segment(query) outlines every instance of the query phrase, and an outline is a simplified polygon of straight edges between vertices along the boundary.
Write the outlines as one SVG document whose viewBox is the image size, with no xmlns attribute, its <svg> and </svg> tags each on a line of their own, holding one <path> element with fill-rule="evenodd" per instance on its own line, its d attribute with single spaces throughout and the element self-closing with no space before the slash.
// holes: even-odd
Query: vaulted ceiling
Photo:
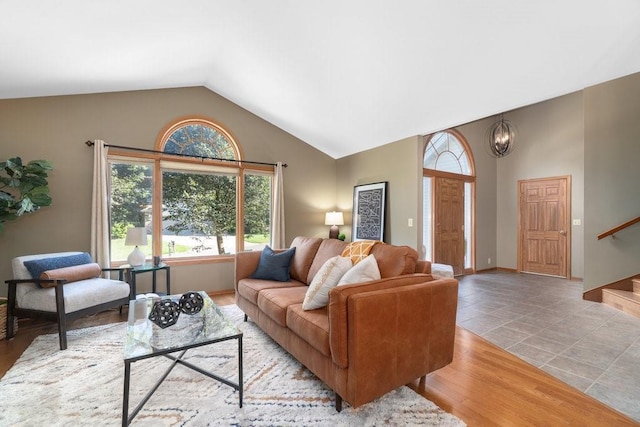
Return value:
<svg viewBox="0 0 640 427">
<path fill-rule="evenodd" d="M 589 86 L 640 71 L 640 3 L 636 0 L 548 0 L 526 1 L 500 0 L 335 0 L 321 1 L 289 0 L 109 0 L 0 0 L 0 99 L 203 85 L 333 157 L 338 158 L 413 135 L 426 134 L 583 89 Z"/>
</svg>

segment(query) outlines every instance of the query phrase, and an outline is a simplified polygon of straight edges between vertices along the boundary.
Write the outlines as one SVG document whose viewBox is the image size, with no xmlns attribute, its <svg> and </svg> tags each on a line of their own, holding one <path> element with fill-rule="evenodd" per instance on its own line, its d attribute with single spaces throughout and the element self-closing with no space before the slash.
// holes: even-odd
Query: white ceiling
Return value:
<svg viewBox="0 0 640 427">
<path fill-rule="evenodd" d="M 579 90 L 586 87 L 640 71 L 640 3 L 636 0 L 392 0 L 227 0 L 59 0 L 0 0 L 0 99 L 203 85 L 333 157 L 337 158 L 407 137 L 436 131 Z"/>
</svg>

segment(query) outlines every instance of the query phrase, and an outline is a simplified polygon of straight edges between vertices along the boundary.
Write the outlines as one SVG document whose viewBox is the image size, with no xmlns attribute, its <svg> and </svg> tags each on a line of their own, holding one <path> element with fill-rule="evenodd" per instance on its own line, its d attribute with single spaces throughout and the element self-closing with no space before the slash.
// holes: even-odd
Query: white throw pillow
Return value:
<svg viewBox="0 0 640 427">
<path fill-rule="evenodd" d="M 352 259 L 339 256 L 335 256 L 326 261 L 314 277 L 305 295 L 303 303 L 303 310 L 311 310 L 325 307 L 329 301 L 329 290 L 336 286 L 341 277 L 352 267 Z"/>
<path fill-rule="evenodd" d="M 373 255 L 370 255 L 355 265 L 341 277 L 338 283 L 338 286 L 356 283 L 366 282 L 381 279 L 381 277 L 378 266 L 377 261 Z"/>
</svg>

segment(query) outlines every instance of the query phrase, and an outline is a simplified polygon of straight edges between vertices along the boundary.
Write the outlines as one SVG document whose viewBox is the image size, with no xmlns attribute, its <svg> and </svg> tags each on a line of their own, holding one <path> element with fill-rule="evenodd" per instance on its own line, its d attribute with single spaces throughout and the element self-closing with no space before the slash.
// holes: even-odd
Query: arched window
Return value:
<svg viewBox="0 0 640 427">
<path fill-rule="evenodd" d="M 273 168 L 243 164 L 240 147 L 229 132 L 208 118 L 192 117 L 169 123 L 158 135 L 152 154 L 109 153 L 112 174 L 111 187 L 111 229 L 112 261 L 116 263 L 126 258 L 127 249 L 117 250 L 123 243 L 122 238 L 128 227 L 146 227 L 151 243 L 142 249 L 148 256 L 159 255 L 165 260 L 194 258 L 223 257 L 248 248 L 260 249 L 269 242 Z"/>
<path fill-rule="evenodd" d="M 435 262 L 453 265 L 455 274 L 461 274 L 466 271 L 473 270 L 473 197 L 475 180 L 474 167 L 470 149 L 463 136 L 454 130 L 448 130 L 427 136 L 423 161 L 423 239 L 424 257 Z"/>
<path fill-rule="evenodd" d="M 465 175 L 473 175 L 466 149 L 459 139 L 451 132 L 446 131 L 434 134 L 428 141 L 424 157 L 424 168 L 429 169 Z"/>
<path fill-rule="evenodd" d="M 187 119 L 179 122 L 169 127 L 160 143 L 163 152 L 196 156 L 200 156 L 212 158 L 234 160 L 240 160 L 238 148 L 233 139 L 225 130 L 213 123 L 202 119 Z"/>
</svg>

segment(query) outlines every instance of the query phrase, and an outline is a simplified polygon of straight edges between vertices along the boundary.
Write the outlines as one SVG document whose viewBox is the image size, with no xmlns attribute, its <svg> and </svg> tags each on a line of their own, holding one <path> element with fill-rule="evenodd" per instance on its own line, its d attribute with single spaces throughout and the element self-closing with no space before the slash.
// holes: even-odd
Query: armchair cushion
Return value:
<svg viewBox="0 0 640 427">
<path fill-rule="evenodd" d="M 40 274 L 40 279 L 64 279 L 68 282 L 72 282 L 99 277 L 101 273 L 101 267 L 96 263 L 91 263 L 87 264 L 82 264 L 45 271 Z"/>
<path fill-rule="evenodd" d="M 88 253 L 78 253 L 76 254 L 41 258 L 37 259 L 25 260 L 24 265 L 29 272 L 32 278 L 36 279 L 40 277 L 43 272 L 57 269 L 79 265 L 92 263 L 92 259 Z"/>
<path fill-rule="evenodd" d="M 93 278 L 69 283 L 64 285 L 64 297 L 65 313 L 71 313 L 111 301 L 128 298 L 131 289 L 127 283 L 116 280 L 100 278 Z M 39 288 L 35 287 L 26 289 L 27 292 L 18 303 L 19 308 L 36 310 L 55 313 L 57 311 L 55 293 L 55 288 Z M 25 288 L 30 284 L 22 284 L 18 287 Z"/>
</svg>

